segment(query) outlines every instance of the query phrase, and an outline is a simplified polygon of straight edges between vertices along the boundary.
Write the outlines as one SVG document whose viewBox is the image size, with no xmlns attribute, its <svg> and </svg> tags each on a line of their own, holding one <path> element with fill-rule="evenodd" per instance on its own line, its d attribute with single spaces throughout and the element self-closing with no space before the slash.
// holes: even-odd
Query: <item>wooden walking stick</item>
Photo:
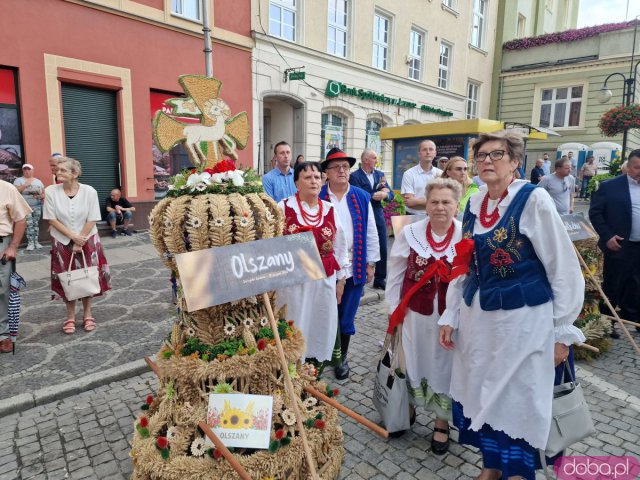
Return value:
<svg viewBox="0 0 640 480">
<path fill-rule="evenodd" d="M 263 298 L 274 335 L 279 356 L 282 366 L 286 389 L 289 395 L 296 418 L 297 426 L 299 430 L 299 434 L 302 441 L 305 454 L 309 468 L 311 480 L 321 480 L 317 474 L 313 457 L 307 440 L 305 428 L 302 422 L 301 412 L 299 410 L 297 400 L 289 372 L 289 368 L 279 336 L 278 331 L 277 324 L 269 298 L 267 293 L 263 293 Z"/>
<path fill-rule="evenodd" d="M 599 292 L 608 307 L 612 313 L 614 318 L 617 320 L 625 335 L 628 339 L 636 352 L 636 354 L 640 356 L 640 349 L 629 332 L 621 319 L 618 315 L 615 309 L 610 302 L 608 298 L 602 289 L 599 283 L 595 278 L 574 243 L 574 249 L 583 268 L 587 273 L 588 277 Z"/>
<path fill-rule="evenodd" d="M 620 321 L 624 323 L 632 325 L 638 328 L 640 328 L 640 323 L 635 322 L 620 318 Z M 602 316 L 606 317 L 612 320 L 616 320 L 616 318 L 612 316 L 603 314 Z"/>
<path fill-rule="evenodd" d="M 252 480 L 252 478 L 244 468 L 233 455 L 212 430 L 205 422 L 199 422 L 198 426 L 211 441 L 229 463 L 229 464 L 238 474 L 242 480 Z M 147 364 L 153 372 L 159 379 L 160 375 L 158 367 L 149 357 L 145 356 L 144 359 Z"/>
</svg>

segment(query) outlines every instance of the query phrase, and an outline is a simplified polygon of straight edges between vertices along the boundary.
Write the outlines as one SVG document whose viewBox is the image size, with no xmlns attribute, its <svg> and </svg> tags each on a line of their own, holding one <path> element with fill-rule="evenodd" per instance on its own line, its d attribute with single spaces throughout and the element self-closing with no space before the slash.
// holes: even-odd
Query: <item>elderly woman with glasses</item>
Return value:
<svg viewBox="0 0 640 480">
<path fill-rule="evenodd" d="M 472 181 L 468 174 L 468 166 L 466 161 L 461 156 L 454 156 L 446 164 L 443 171 L 442 178 L 450 178 L 461 184 L 462 190 L 462 195 L 459 204 L 458 213 L 463 213 L 470 197 L 479 191 L 479 187 L 475 184 Z"/>
<path fill-rule="evenodd" d="M 515 133 L 498 132 L 480 136 L 473 149 L 479 176 L 487 184 L 487 189 L 470 198 L 463 217 L 463 236 L 474 240 L 475 247 L 469 274 L 451 282 L 446 296 L 447 308 L 440 320 L 440 345 L 453 352 L 450 395 L 453 399 L 453 423 L 460 430 L 459 443 L 473 445 L 481 450 L 484 468 L 479 478 L 483 480 L 517 477 L 535 480 L 535 468 L 539 468 L 538 449 L 544 450 L 550 430 L 554 381 L 558 384 L 563 373 L 553 369 L 569 358 L 571 344 L 584 341 L 585 337 L 573 323 L 583 307 L 584 279 L 570 239 L 548 193 L 524 180 L 514 180 L 514 173 L 524 150 L 522 138 Z"/>
</svg>

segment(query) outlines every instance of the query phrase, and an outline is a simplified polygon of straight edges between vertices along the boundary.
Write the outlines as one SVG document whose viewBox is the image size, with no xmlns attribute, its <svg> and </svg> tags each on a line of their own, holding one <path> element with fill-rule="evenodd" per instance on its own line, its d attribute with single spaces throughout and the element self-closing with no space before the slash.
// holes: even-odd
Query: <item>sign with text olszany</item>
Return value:
<svg viewBox="0 0 640 480">
<path fill-rule="evenodd" d="M 572 242 L 593 238 L 597 238 L 597 235 L 589 220 L 581 213 L 577 214 L 571 214 L 561 215 L 562 220 Z"/>
<path fill-rule="evenodd" d="M 299 234 L 291 235 L 180 254 L 175 256 L 187 306 L 189 312 L 305 282 L 326 277 L 313 234 L 309 231 Z"/>
</svg>

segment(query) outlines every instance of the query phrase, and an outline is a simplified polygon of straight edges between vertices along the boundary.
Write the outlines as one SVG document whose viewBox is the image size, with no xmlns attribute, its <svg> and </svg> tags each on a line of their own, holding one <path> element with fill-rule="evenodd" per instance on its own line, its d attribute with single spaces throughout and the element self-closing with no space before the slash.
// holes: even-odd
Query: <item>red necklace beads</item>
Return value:
<svg viewBox="0 0 640 480">
<path fill-rule="evenodd" d="M 300 200 L 298 192 L 295 195 L 296 199 L 300 212 L 301 216 L 308 226 L 315 227 L 319 226 L 322 222 L 323 216 L 323 205 L 322 201 L 318 198 L 318 212 L 315 214 L 310 214 L 305 211 Z"/>
<path fill-rule="evenodd" d="M 489 197 L 489 193 L 487 192 L 482 202 L 480 211 L 480 215 L 479 219 L 482 226 L 486 228 L 490 228 L 496 223 L 499 218 L 499 214 L 498 207 L 502 200 L 507 196 L 508 192 L 508 187 L 502 194 L 495 207 L 491 214 L 487 214 L 488 203 Z"/>
<path fill-rule="evenodd" d="M 444 239 L 440 242 L 435 241 L 432 234 L 432 229 L 430 221 L 427 226 L 426 233 L 426 238 L 431 248 L 434 252 L 439 253 L 444 252 L 448 247 L 453 236 L 454 231 L 454 227 L 453 222 L 447 231 Z"/>
</svg>

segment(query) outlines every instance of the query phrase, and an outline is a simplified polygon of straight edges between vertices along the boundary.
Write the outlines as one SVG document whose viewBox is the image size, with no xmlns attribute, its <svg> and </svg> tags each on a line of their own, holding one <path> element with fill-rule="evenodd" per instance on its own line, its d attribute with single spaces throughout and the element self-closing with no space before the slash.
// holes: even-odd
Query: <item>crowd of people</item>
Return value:
<svg viewBox="0 0 640 480">
<path fill-rule="evenodd" d="M 306 340 L 305 359 L 321 366 L 332 365 L 336 379 L 349 378 L 349 345 L 356 332 L 355 318 L 365 284 L 384 290 L 389 312 L 402 317 L 401 337 L 411 404 L 410 424 L 421 410 L 432 412 L 434 419 L 431 449 L 437 455 L 449 450 L 451 424 L 459 431 L 459 442 L 479 448 L 484 459 L 480 480 L 519 477 L 533 480 L 549 433 L 553 386 L 563 382 L 565 369 L 573 372 L 573 345 L 586 339 L 574 324 L 583 305 L 584 279 L 560 215 L 573 212 L 576 175 L 580 174 L 580 195 L 586 198 L 588 181 L 597 173 L 591 156 L 577 173 L 573 155 L 557 160 L 552 173 L 548 154 L 537 160 L 529 182 L 521 177 L 524 143 L 517 133 L 499 132 L 481 135 L 472 147 L 477 176 L 472 179 L 468 162 L 463 157 L 437 157 L 437 146 L 429 139 L 418 144 L 418 164 L 403 173 L 401 191 L 409 217 L 397 233 L 389 254 L 382 202 L 393 200 L 394 194 L 382 171 L 376 169 L 377 152 L 367 149 L 361 153 L 359 167 L 354 170 L 357 159 L 333 147 L 320 162 L 308 161 L 300 154 L 292 167 L 292 148 L 284 141 L 274 146 L 274 168 L 262 177 L 265 192 L 276 201 L 285 218 L 284 235 L 312 231 L 327 278 L 278 291 L 278 303 L 287 305 L 287 316 L 301 329 Z M 6 314 L 7 286 L 21 239 L 26 230 L 27 250 L 40 249 L 38 223 L 41 217 L 48 222 L 51 239 L 51 285 L 54 297 L 65 302 L 67 315 L 61 328 L 66 335 L 76 332 L 76 300 L 68 300 L 57 276 L 68 270 L 94 265 L 99 270 L 100 295 L 110 289 L 110 274 L 96 226 L 102 218 L 96 189 L 79 181 L 83 170 L 77 160 L 54 154 L 50 161 L 54 182 L 47 187 L 35 177 L 33 164 L 23 164 L 23 174 L 13 186 L 0 181 L 0 244 L 4 244 L 0 274 L 0 312 Z M 640 321 L 637 293 L 640 288 L 640 150 L 632 151 L 623 175 L 603 183 L 593 196 L 589 214 L 604 253 L 604 289 L 614 305 L 620 306 L 623 318 Z M 120 223 L 126 236 L 135 208 L 114 188 L 106 202 L 106 220 L 115 238 Z M 91 333 L 96 327 L 91 296 L 82 298 L 82 329 Z M 0 322 L 0 352 L 11 351 L 6 315 Z M 455 265 L 464 269 L 463 274 L 452 275 Z"/>
</svg>

